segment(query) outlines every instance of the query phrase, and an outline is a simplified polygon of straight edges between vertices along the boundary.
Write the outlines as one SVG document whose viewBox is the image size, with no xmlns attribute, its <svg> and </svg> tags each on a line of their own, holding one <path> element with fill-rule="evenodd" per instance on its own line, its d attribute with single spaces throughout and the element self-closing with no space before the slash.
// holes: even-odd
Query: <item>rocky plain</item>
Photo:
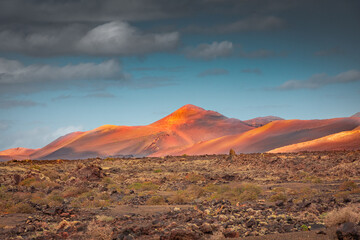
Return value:
<svg viewBox="0 0 360 240">
<path fill-rule="evenodd" d="M 35 160 L 9 161 L 0 163 L 0 239 L 181 239 L 222 239 L 227 238 L 250 239 L 360 239 L 360 151 L 329 151 L 323 152 L 237 154 L 233 152 L 227 155 L 175 156 L 136 158 L 98 158 L 82 160 Z"/>
</svg>

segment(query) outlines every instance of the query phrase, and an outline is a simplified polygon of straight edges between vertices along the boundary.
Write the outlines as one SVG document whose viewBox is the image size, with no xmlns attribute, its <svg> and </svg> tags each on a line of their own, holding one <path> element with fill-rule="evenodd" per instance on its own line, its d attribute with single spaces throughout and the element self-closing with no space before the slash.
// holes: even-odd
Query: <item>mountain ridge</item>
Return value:
<svg viewBox="0 0 360 240">
<path fill-rule="evenodd" d="M 103 125 L 88 131 L 70 133 L 60 137 L 39 149 L 26 149 L 18 148 L 5 150 L 0 152 L 0 159 L 4 160 L 19 159 L 81 159 L 86 158 L 130 155 L 137 156 L 159 156 L 188 154 L 192 155 L 205 154 L 216 154 L 227 153 L 231 147 L 237 152 L 265 152 L 291 145 L 314 140 L 345 131 L 350 131 L 360 127 L 360 118 L 354 117 L 317 120 L 286 120 L 273 116 L 260 117 L 244 121 L 227 117 L 217 112 L 204 109 L 195 105 L 187 104 L 159 120 L 145 126 L 131 126 Z M 349 146 L 353 146 L 353 143 L 342 143 Z"/>
</svg>

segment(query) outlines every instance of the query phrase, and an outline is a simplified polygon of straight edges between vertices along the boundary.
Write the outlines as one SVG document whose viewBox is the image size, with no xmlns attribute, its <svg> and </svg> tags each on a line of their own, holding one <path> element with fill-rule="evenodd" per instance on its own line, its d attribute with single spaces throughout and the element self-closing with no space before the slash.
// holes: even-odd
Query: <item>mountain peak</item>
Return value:
<svg viewBox="0 0 360 240">
<path fill-rule="evenodd" d="M 226 117 L 214 111 L 206 110 L 200 107 L 191 104 L 187 104 L 178 109 L 169 115 L 165 117 L 154 123 L 152 124 L 157 125 L 166 125 L 170 126 L 175 125 L 185 124 L 192 120 L 201 118 L 206 116 L 210 116 L 218 118 L 226 118 Z"/>
</svg>

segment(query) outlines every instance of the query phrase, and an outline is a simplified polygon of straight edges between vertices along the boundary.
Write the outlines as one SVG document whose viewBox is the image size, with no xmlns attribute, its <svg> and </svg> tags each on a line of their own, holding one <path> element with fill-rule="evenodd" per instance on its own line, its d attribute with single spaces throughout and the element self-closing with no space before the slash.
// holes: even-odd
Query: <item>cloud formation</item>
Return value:
<svg viewBox="0 0 360 240">
<path fill-rule="evenodd" d="M 7 109 L 19 107 L 23 107 L 23 108 L 39 106 L 45 106 L 45 104 L 39 103 L 29 100 L 23 100 L 5 99 L 0 99 L 0 109 Z"/>
<path fill-rule="evenodd" d="M 207 15 L 211 14 L 240 15 L 249 15 L 255 12 L 261 14 L 275 13 L 284 11 L 294 7 L 304 1 L 294 0 L 278 0 L 274 1 L 260 0 L 243 1 L 233 0 L 222 1 L 210 0 L 185 0 L 179 1 L 157 0 L 91 0 L 86 0 L 86 5 L 83 0 L 61 1 L 35 0 L 11 0 L 0 2 L 0 22 L 7 22 L 15 20 L 22 22 L 28 22 L 32 21 L 37 22 L 43 21 L 54 22 L 105 22 L 117 20 L 128 21 L 139 21 L 161 19 L 179 17 L 187 15 Z M 312 2 L 311 6 L 315 5 Z"/>
<path fill-rule="evenodd" d="M 219 24 L 211 26 L 207 26 L 191 25 L 182 30 L 188 32 L 200 33 L 211 34 L 220 34 L 235 33 L 251 31 L 268 31 L 280 29 L 284 27 L 286 23 L 281 18 L 274 16 L 254 16 L 246 18 L 237 21 L 225 24 Z"/>
<path fill-rule="evenodd" d="M 229 73 L 228 70 L 221 68 L 212 68 L 214 69 L 209 69 L 199 73 L 197 76 L 200 77 L 212 76 L 227 75 Z"/>
<path fill-rule="evenodd" d="M 70 55 L 118 56 L 142 55 L 154 52 L 168 51 L 176 48 L 180 38 L 178 32 L 158 33 L 145 33 L 123 21 L 114 21 L 94 26 L 90 25 L 74 23 L 63 26 L 54 25 L 38 27 L 30 27 L 23 29 L 13 28 L 9 28 L 0 29 L 0 51 L 5 52 L 15 52 L 28 55 L 39 56 Z"/>
<path fill-rule="evenodd" d="M 259 49 L 251 51 L 245 51 L 241 46 L 239 50 L 237 53 L 238 56 L 244 58 L 263 58 L 278 57 L 282 57 L 287 55 L 287 53 L 283 52 L 276 52 L 272 50 L 264 49 Z"/>
<path fill-rule="evenodd" d="M 281 90 L 302 89 L 314 89 L 323 87 L 327 85 L 334 84 L 339 84 L 360 81 L 360 71 L 358 70 L 350 70 L 345 72 L 339 73 L 340 74 L 334 76 L 330 76 L 325 73 L 317 74 L 312 75 L 309 79 L 305 80 L 290 80 L 284 83 L 280 86 L 277 88 Z"/>
<path fill-rule="evenodd" d="M 234 49 L 233 44 L 233 43 L 228 41 L 216 42 L 216 41 L 210 44 L 204 43 L 200 44 L 195 47 L 189 47 L 185 48 L 184 53 L 187 58 L 199 59 L 204 60 L 213 60 L 219 58 L 227 57 L 233 54 Z"/>
<path fill-rule="evenodd" d="M 179 34 L 176 32 L 153 34 L 148 34 L 142 33 L 135 28 L 124 22 L 117 21 L 119 22 L 112 22 L 101 25 L 94 28 L 85 34 L 76 44 L 75 49 L 82 53 L 93 55 L 139 55 L 154 52 L 164 51 L 173 49 L 177 46 L 179 39 Z"/>
<path fill-rule="evenodd" d="M 25 65 L 19 61 L 0 58 L 0 92 L 4 95 L 10 95 L 14 93 L 29 93 L 39 91 L 45 89 L 52 89 L 65 88 L 69 85 L 74 86 L 79 86 L 92 85 L 89 83 L 97 83 L 102 82 L 103 85 L 106 85 L 104 80 L 114 80 L 118 82 L 126 82 L 126 76 L 122 71 L 121 66 L 118 61 L 110 60 L 99 63 L 87 63 L 71 64 L 63 66 L 54 66 L 46 64 L 39 64 Z M 34 105 L 34 103 L 29 103 L 13 102 L 14 105 Z"/>
</svg>

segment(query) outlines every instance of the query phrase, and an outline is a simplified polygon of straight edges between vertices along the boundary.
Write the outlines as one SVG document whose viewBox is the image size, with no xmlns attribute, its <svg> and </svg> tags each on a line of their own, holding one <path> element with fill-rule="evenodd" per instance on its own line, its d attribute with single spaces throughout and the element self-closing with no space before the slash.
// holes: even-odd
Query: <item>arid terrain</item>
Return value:
<svg viewBox="0 0 360 240">
<path fill-rule="evenodd" d="M 360 151 L 329 151 L 322 152 L 238 154 L 189 156 L 177 156 L 134 158 L 115 158 L 76 160 L 10 161 L 0 163 L 0 239 L 215 239 L 232 238 L 261 239 L 354 239 L 359 231 L 360 211 Z"/>
</svg>

